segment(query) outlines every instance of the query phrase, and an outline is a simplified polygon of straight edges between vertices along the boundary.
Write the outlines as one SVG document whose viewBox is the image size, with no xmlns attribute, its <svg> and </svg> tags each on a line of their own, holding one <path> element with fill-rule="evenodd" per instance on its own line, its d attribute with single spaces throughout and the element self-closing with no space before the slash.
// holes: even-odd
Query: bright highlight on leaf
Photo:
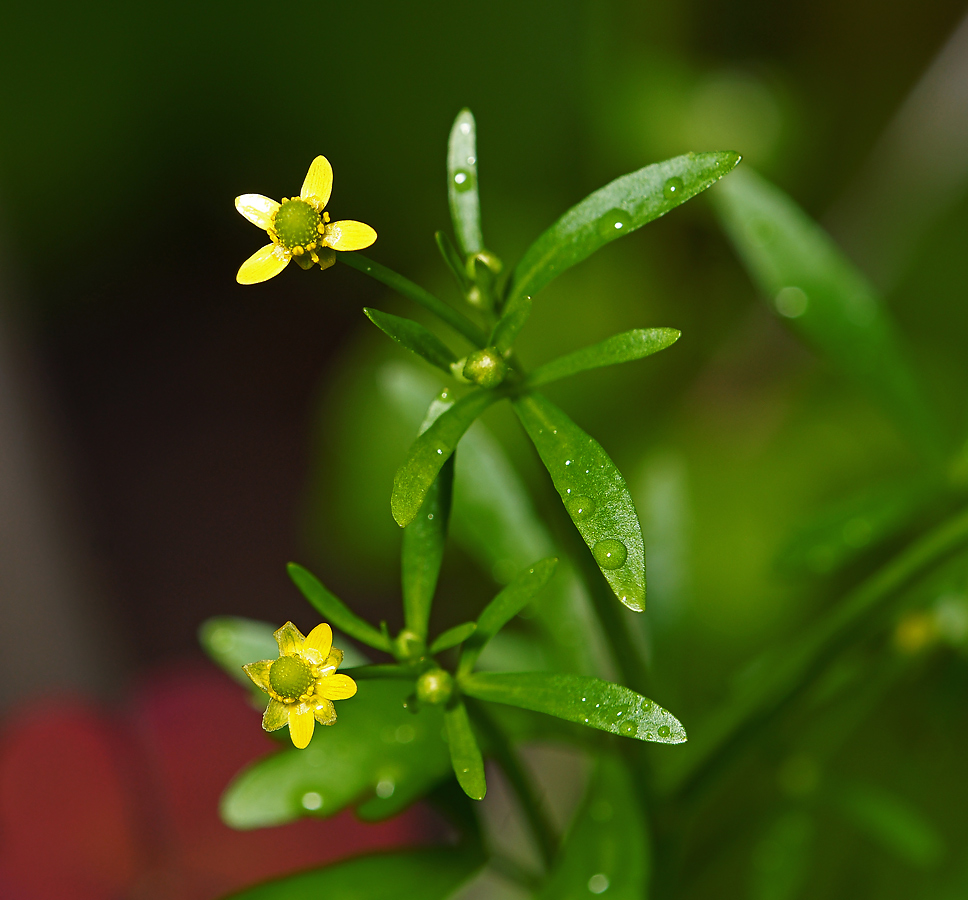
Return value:
<svg viewBox="0 0 968 900">
<path fill-rule="evenodd" d="M 241 265 L 236 280 L 241 284 L 251 284 L 265 281 L 280 273 L 293 258 L 301 268 L 308 269 L 317 264 L 323 270 L 335 264 L 335 251 L 361 250 L 373 244 L 377 237 L 375 230 L 363 223 L 351 220 L 330 222 L 329 214 L 324 211 L 331 195 L 333 180 L 332 166 L 324 156 L 317 156 L 312 163 L 298 197 L 284 198 L 280 203 L 259 194 L 245 194 L 236 198 L 236 208 L 248 220 L 267 232 L 272 242 L 258 251 Z"/>
<path fill-rule="evenodd" d="M 342 651 L 332 647 L 332 630 L 328 624 L 319 624 L 305 638 L 290 621 L 273 633 L 279 647 L 279 657 L 275 660 L 266 659 L 242 666 L 250 679 L 271 698 L 263 718 L 263 729 L 271 732 L 288 725 L 293 743 L 299 750 L 307 747 L 313 735 L 315 723 L 330 725 L 335 723 L 337 715 L 332 701 L 350 698 L 356 694 L 357 684 L 348 676 L 335 673 L 343 658 Z"/>
</svg>

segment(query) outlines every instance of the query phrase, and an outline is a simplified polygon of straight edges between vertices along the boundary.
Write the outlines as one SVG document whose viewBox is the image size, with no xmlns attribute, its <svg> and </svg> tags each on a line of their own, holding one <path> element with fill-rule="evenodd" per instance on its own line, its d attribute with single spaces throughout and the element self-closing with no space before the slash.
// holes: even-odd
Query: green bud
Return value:
<svg viewBox="0 0 968 900">
<path fill-rule="evenodd" d="M 416 682 L 416 690 L 417 698 L 423 703 L 435 705 L 442 705 L 447 703 L 453 694 L 453 678 L 447 671 L 438 668 L 423 673 Z"/>
<path fill-rule="evenodd" d="M 403 629 L 396 638 L 396 654 L 399 659 L 405 660 L 409 660 L 418 658 L 424 654 L 425 647 L 424 642 L 417 633 L 407 629 Z"/>
<path fill-rule="evenodd" d="M 485 388 L 492 388 L 501 384 L 507 376 L 507 365 L 503 357 L 496 348 L 490 347 L 475 352 L 468 355 L 463 370 L 464 377 Z"/>
</svg>

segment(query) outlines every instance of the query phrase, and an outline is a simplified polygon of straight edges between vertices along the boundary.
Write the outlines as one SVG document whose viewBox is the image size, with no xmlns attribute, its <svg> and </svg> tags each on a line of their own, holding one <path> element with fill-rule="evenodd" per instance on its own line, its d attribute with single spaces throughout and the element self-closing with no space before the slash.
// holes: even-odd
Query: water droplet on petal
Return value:
<svg viewBox="0 0 968 900">
<path fill-rule="evenodd" d="M 614 570 L 624 566 L 628 553 L 626 546 L 620 541 L 612 539 L 605 539 L 595 544 L 592 552 L 599 566 L 605 569 Z"/>
</svg>

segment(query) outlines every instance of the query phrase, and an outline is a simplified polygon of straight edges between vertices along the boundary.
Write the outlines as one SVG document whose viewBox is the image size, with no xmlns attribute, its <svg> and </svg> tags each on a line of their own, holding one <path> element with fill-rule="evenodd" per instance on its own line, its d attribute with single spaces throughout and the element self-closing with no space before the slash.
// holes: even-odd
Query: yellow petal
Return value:
<svg viewBox="0 0 968 900">
<path fill-rule="evenodd" d="M 334 250 L 328 247 L 319 247 L 316 252 L 319 266 L 322 271 L 334 265 L 336 261 L 336 255 Z"/>
<path fill-rule="evenodd" d="M 335 250 L 342 251 L 361 250 L 373 244 L 377 238 L 377 234 L 373 228 L 361 222 L 350 220 L 342 220 L 328 224 L 325 230 L 324 243 Z"/>
<path fill-rule="evenodd" d="M 273 633 L 279 647 L 280 655 L 291 655 L 302 648 L 305 639 L 301 632 L 290 622 L 288 622 Z"/>
<path fill-rule="evenodd" d="M 290 733 L 293 744 L 299 749 L 303 749 L 308 746 L 313 735 L 315 721 L 313 712 L 301 712 L 294 709 L 289 711 L 289 721 Z"/>
<path fill-rule="evenodd" d="M 289 722 L 289 711 L 286 705 L 274 699 L 270 702 L 264 714 L 262 724 L 264 729 L 271 732 L 283 727 Z"/>
<path fill-rule="evenodd" d="M 267 692 L 269 691 L 269 671 L 273 661 L 269 660 L 264 660 L 244 665 L 243 669 L 248 676 L 258 687 Z"/>
<path fill-rule="evenodd" d="M 253 284 L 265 281 L 280 273 L 288 264 L 291 258 L 291 254 L 281 246 L 271 243 L 258 251 L 243 263 L 237 274 L 237 282 L 241 284 Z"/>
<path fill-rule="evenodd" d="M 322 660 L 327 658 L 332 648 L 332 629 L 328 624 L 322 623 L 314 628 L 307 637 L 304 644 L 304 649 L 309 650 L 314 650 L 319 653 Z"/>
<path fill-rule="evenodd" d="M 345 674 L 334 674 L 321 678 L 317 683 L 317 695 L 332 700 L 338 700 L 350 698 L 357 693 L 357 686 L 354 680 Z"/>
<path fill-rule="evenodd" d="M 329 654 L 325 661 L 325 667 L 335 669 L 341 665 L 343 658 L 343 651 L 339 649 L 333 648 Z"/>
<path fill-rule="evenodd" d="M 331 701 L 324 699 L 317 700 L 317 706 L 314 712 L 315 721 L 322 725 L 331 725 L 335 723 L 337 716 L 335 708 Z"/>
<path fill-rule="evenodd" d="M 271 226 L 273 217 L 280 206 L 278 202 L 259 194 L 245 194 L 236 198 L 235 202 L 237 210 L 247 219 L 258 227 L 268 231 Z"/>
<path fill-rule="evenodd" d="M 317 202 L 320 211 L 324 208 L 330 199 L 333 182 L 333 172 L 330 162 L 323 156 L 317 156 L 313 161 L 308 171 L 299 196 L 305 200 L 312 200 Z"/>
</svg>

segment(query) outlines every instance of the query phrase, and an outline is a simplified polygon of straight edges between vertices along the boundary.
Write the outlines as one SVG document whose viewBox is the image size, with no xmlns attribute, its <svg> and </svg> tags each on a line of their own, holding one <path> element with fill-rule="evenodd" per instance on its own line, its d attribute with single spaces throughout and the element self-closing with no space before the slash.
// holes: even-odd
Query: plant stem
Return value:
<svg viewBox="0 0 968 900">
<path fill-rule="evenodd" d="M 337 259 L 355 269 L 369 275 L 387 286 L 426 308 L 465 337 L 478 348 L 486 345 L 487 335 L 474 322 L 421 287 L 398 273 L 356 252 L 337 252 Z"/>
<path fill-rule="evenodd" d="M 774 658 L 771 668 L 747 693 L 707 727 L 703 738 L 684 747 L 677 767 L 664 787 L 682 800 L 693 800 L 701 790 L 737 753 L 742 746 L 755 738 L 780 710 L 798 695 L 851 640 L 867 620 L 928 570 L 968 546 L 968 510 L 962 510 L 906 549 L 852 591 L 796 645 Z"/>
<path fill-rule="evenodd" d="M 558 842 L 554 829 L 547 816 L 544 805 L 533 790 L 531 780 L 525 772 L 516 752 L 501 727 L 481 703 L 465 698 L 492 751 L 518 797 L 546 867 L 550 867 L 557 852 Z"/>
</svg>

